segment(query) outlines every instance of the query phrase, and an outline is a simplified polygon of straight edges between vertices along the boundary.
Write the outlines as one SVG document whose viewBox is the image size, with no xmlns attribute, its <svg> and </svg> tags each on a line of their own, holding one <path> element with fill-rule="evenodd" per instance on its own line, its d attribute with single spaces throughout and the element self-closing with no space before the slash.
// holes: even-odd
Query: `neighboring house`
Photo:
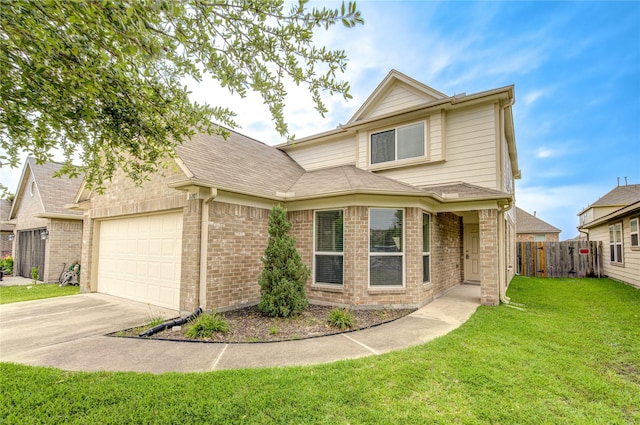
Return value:
<svg viewBox="0 0 640 425">
<path fill-rule="evenodd" d="M 551 225 L 537 217 L 535 211 L 533 215 L 517 207 L 516 208 L 516 242 L 558 242 L 561 230 Z"/>
<path fill-rule="evenodd" d="M 64 206 L 72 202 L 82 182 L 81 178 L 70 179 L 66 177 L 54 178 L 53 174 L 61 168 L 61 164 L 50 162 L 40 165 L 32 158 L 27 158 L 9 215 L 9 222 L 14 225 L 15 235 L 13 255 L 14 259 L 14 274 L 30 278 L 33 266 L 39 268 L 38 279 L 47 282 L 57 282 L 64 264 L 68 265 L 80 258 L 82 239 L 82 213 L 71 211 Z"/>
<path fill-rule="evenodd" d="M 601 241 L 604 249 L 602 265 L 604 275 L 630 284 L 640 288 L 640 184 L 633 184 L 617 187 L 579 213 L 580 221 L 579 230 L 587 235 L 590 241 Z"/>
<path fill-rule="evenodd" d="M 14 226 L 8 222 L 9 214 L 12 206 L 12 202 L 6 199 L 0 199 L 0 258 L 12 255 L 12 249 L 14 237 L 13 230 Z"/>
<path fill-rule="evenodd" d="M 268 242 L 267 222 L 270 208 L 278 203 L 287 208 L 302 259 L 313 270 L 305 289 L 310 302 L 365 308 L 422 306 L 463 281 L 479 283 L 483 305 L 499 304 L 514 273 L 515 254 L 514 179 L 519 177 L 512 113 L 514 86 L 468 95 L 447 96 L 393 70 L 347 123 L 327 132 L 273 147 L 233 132 L 229 138 L 199 135 L 177 147 L 177 159 L 168 161 L 166 169 L 138 188 L 123 176 L 115 176 L 101 195 L 82 186 L 75 200 L 76 208 L 84 212 L 82 270 L 83 291 L 96 291 L 186 311 L 202 306 L 205 310 L 225 310 L 258 303 L 261 294 L 257 279 L 263 267 L 260 259 Z"/>
</svg>

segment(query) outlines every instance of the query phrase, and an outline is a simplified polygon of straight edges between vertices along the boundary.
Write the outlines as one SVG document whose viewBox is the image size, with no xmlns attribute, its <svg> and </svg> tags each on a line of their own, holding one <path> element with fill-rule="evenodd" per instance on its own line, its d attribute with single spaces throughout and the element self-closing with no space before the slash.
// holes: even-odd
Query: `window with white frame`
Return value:
<svg viewBox="0 0 640 425">
<path fill-rule="evenodd" d="M 630 246 L 633 247 L 638 247 L 640 246 L 639 235 L 639 218 L 634 218 L 630 220 Z"/>
<path fill-rule="evenodd" d="M 371 287 L 402 287 L 404 283 L 403 271 L 404 267 L 404 234 L 403 230 L 404 220 L 404 209 L 371 208 L 369 212 L 369 283 Z"/>
<path fill-rule="evenodd" d="M 423 283 L 427 283 L 430 282 L 430 215 L 426 213 L 423 213 L 422 235 L 423 245 L 423 255 L 422 259 L 423 269 Z"/>
<path fill-rule="evenodd" d="M 622 223 L 616 223 L 609 226 L 610 246 L 610 261 L 616 263 L 623 263 L 623 255 L 622 232 Z"/>
<path fill-rule="evenodd" d="M 425 128 L 425 121 L 413 124 L 399 127 L 376 133 L 371 134 L 370 139 L 370 160 L 371 164 L 375 164 L 405 159 L 425 156 L 426 147 Z"/>
<path fill-rule="evenodd" d="M 344 214 L 343 210 L 331 210 L 329 211 L 316 211 L 315 216 L 315 244 L 314 267 L 314 282 L 320 284 L 343 285 L 343 239 L 344 235 L 343 226 L 343 218 Z"/>
<path fill-rule="evenodd" d="M 542 234 L 544 235 L 534 235 L 534 242 L 545 242 L 546 240 L 546 235 Z"/>
</svg>

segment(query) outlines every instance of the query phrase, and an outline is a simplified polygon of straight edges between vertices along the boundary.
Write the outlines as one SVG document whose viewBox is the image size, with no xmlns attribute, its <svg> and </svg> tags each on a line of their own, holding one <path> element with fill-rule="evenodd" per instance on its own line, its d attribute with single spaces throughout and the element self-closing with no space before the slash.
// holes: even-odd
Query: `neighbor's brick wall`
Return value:
<svg viewBox="0 0 640 425">
<path fill-rule="evenodd" d="M 519 242 L 535 242 L 535 236 L 538 235 L 542 235 L 540 234 L 527 234 L 519 233 L 516 237 L 516 241 Z M 557 233 L 546 233 L 548 234 L 544 234 L 546 243 L 547 242 L 559 242 L 559 234 Z"/>
<path fill-rule="evenodd" d="M 452 213 L 444 213 L 432 214 L 431 258 L 433 291 L 435 296 L 442 294 L 452 287 L 460 284 L 463 280 L 463 245 L 462 218 Z"/>
<path fill-rule="evenodd" d="M 261 260 L 268 242 L 268 224 L 269 210 L 260 208 L 219 202 L 214 200 L 210 206 L 208 223 L 209 231 L 207 260 L 207 310 L 225 310 L 258 303 L 260 298 L 260 288 L 258 284 L 258 278 L 263 268 Z"/>
<path fill-rule="evenodd" d="M 498 248 L 498 214 L 497 210 L 479 210 L 480 249 L 481 296 L 481 303 L 484 305 L 499 305 Z"/>
<path fill-rule="evenodd" d="M 52 219 L 48 227 L 49 233 L 45 251 L 45 271 L 43 278 L 45 282 L 57 282 L 63 269 L 63 263 L 66 269 L 77 260 L 81 261 L 82 235 L 82 220 L 68 220 Z"/>
</svg>

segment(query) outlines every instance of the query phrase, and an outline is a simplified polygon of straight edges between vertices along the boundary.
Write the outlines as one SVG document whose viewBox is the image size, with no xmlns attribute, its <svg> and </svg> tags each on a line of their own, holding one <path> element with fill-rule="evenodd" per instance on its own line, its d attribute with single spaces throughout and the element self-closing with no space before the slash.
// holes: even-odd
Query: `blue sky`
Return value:
<svg viewBox="0 0 640 425">
<path fill-rule="evenodd" d="M 631 183 L 640 183 L 640 2 L 399 2 L 359 1 L 366 25 L 350 29 L 335 27 L 319 34 L 318 42 L 347 52 L 349 63 L 344 79 L 350 81 L 353 99 L 347 102 L 337 97 L 325 98 L 330 111 L 324 120 L 316 113 L 304 88 L 291 88 L 286 113 L 291 130 L 298 138 L 334 128 L 348 120 L 392 68 L 448 95 L 464 92 L 468 94 L 514 84 L 516 95 L 514 110 L 517 149 L 522 178 L 516 182 L 517 205 L 562 230 L 561 240 L 577 236 L 577 213 L 616 186 L 618 177 Z M 228 96 L 211 81 L 190 86 L 193 99 L 215 105 L 229 106 L 238 113 L 239 131 L 270 144 L 283 142 L 273 128 L 267 108 L 254 95 L 242 100 Z M 2 168 L 0 180 L 14 192 L 21 171 Z"/>
</svg>

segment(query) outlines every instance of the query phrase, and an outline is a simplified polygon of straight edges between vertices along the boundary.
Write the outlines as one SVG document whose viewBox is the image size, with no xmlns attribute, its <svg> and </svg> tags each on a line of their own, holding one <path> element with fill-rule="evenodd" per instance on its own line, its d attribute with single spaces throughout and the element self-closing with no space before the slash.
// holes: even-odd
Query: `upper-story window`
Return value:
<svg viewBox="0 0 640 425">
<path fill-rule="evenodd" d="M 630 220 L 630 245 L 633 247 L 638 247 L 640 246 L 639 235 L 639 218 L 634 218 Z"/>
<path fill-rule="evenodd" d="M 610 242 L 610 261 L 614 263 L 623 263 L 623 255 L 622 232 L 622 223 L 616 223 L 609 226 Z"/>
<path fill-rule="evenodd" d="M 425 122 L 421 122 L 399 127 L 371 134 L 370 140 L 371 164 L 375 164 L 425 156 L 426 149 Z"/>
</svg>

